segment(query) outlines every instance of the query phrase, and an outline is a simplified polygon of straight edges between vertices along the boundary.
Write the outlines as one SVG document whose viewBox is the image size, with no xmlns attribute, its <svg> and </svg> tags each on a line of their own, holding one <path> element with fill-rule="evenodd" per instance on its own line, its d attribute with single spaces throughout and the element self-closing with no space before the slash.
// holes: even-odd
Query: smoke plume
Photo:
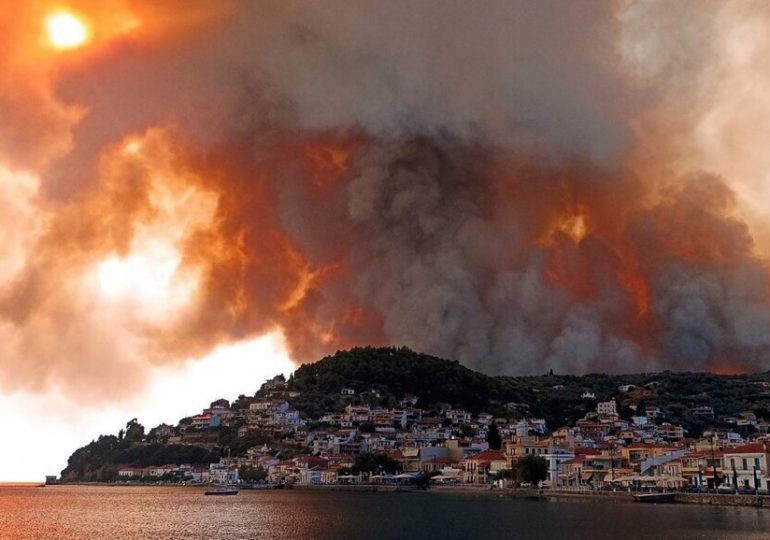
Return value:
<svg viewBox="0 0 770 540">
<path fill-rule="evenodd" d="M 767 88 L 770 11 L 765 2 L 454 2 L 285 1 L 163 2 L 112 0 L 68 5 L 89 24 L 91 40 L 79 50 L 56 52 L 42 42 L 40 26 L 50 6 L 30 1 L 20 13 L 1 15 L 0 162 L 3 243 L 0 252 L 0 385 L 5 389 L 60 389 L 98 399 L 132 392 L 142 385 L 148 366 L 200 357 L 217 346 L 281 329 L 297 363 L 355 344 L 400 344 L 450 358 L 492 374 L 673 369 L 740 371 L 770 368 L 770 225 L 757 200 L 770 196 L 766 143 L 770 139 Z"/>
</svg>

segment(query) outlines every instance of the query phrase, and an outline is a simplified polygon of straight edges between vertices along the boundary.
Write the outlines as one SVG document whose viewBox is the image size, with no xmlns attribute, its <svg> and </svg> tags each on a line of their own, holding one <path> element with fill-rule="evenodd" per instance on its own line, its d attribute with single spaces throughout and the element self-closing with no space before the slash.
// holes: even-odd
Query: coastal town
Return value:
<svg viewBox="0 0 770 540">
<path fill-rule="evenodd" d="M 228 483 L 255 486 L 412 485 L 420 482 L 426 485 L 501 488 L 528 486 L 548 489 L 591 491 L 612 490 L 679 490 L 766 494 L 770 485 L 770 425 L 749 410 L 733 416 L 717 418 L 711 406 L 694 407 L 689 413 L 708 423 L 731 426 L 704 430 L 700 437 L 691 438 L 682 426 L 669 422 L 658 406 L 637 407 L 628 418 L 621 418 L 616 400 L 600 401 L 588 391 L 581 397 L 596 406 L 570 426 L 549 426 L 544 419 L 522 415 L 518 403 L 508 404 L 509 415 L 504 417 L 484 412 L 475 413 L 443 403 L 428 410 L 418 406 L 421 396 L 404 394 L 395 408 L 370 406 L 380 397 L 377 390 L 360 391 L 341 386 L 336 397 L 344 407 L 323 412 L 318 418 L 309 418 L 292 405 L 301 393 L 291 390 L 282 375 L 265 382 L 253 398 L 242 396 L 232 404 L 223 398 L 212 403 L 198 415 L 184 419 L 174 426 L 163 424 L 144 434 L 139 444 L 214 446 L 210 435 L 225 429 L 237 430 L 238 440 L 260 441 L 235 455 L 229 451 L 211 464 L 172 463 L 142 467 L 121 466 L 114 473 L 114 482 Z M 630 384 L 616 390 L 626 394 L 641 390 Z"/>
</svg>

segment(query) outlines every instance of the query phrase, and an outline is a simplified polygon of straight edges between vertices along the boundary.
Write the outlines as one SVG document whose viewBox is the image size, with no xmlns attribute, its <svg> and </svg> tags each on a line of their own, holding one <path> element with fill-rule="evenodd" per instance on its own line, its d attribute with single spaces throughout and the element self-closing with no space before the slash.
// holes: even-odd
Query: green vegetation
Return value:
<svg viewBox="0 0 770 540">
<path fill-rule="evenodd" d="M 356 456 L 355 463 L 349 472 L 356 475 L 363 472 L 378 473 L 383 473 L 394 474 L 398 472 L 399 466 L 397 461 L 384 454 L 365 452 Z"/>
<path fill-rule="evenodd" d="M 439 416 L 444 408 L 462 408 L 474 414 L 485 412 L 511 421 L 527 417 L 543 417 L 551 430 L 572 424 L 596 408 L 597 401 L 616 399 L 620 416 L 624 418 L 643 413 L 647 406 L 659 408 L 663 416 L 657 420 L 682 425 L 690 437 L 698 437 L 707 426 L 741 431 L 754 430 L 750 425 L 739 429 L 729 418 L 745 411 L 753 411 L 759 419 L 770 419 L 770 373 L 725 376 L 708 373 L 678 373 L 670 372 L 623 375 L 592 374 L 581 376 L 552 374 L 517 377 L 485 375 L 450 361 L 402 348 L 363 347 L 336 353 L 317 362 L 299 367 L 279 392 L 264 387 L 253 396 L 240 395 L 232 404 L 232 410 L 237 413 L 259 398 L 286 399 L 300 412 L 310 429 L 325 427 L 319 420 L 325 412 L 344 410 L 348 404 L 366 404 L 373 407 L 404 408 L 415 404 L 427 416 Z M 182 419 L 173 429 L 174 443 L 170 444 L 154 430 L 147 434 L 137 419 L 133 419 L 115 435 L 102 436 L 74 452 L 62 474 L 63 481 L 105 481 L 116 479 L 119 468 L 159 466 L 166 464 L 206 465 L 219 460 L 227 447 L 233 456 L 241 456 L 251 447 L 267 444 L 284 459 L 307 450 L 301 441 L 292 441 L 289 433 L 282 438 L 267 430 L 252 429 L 239 436 L 244 416 L 237 414 L 230 424 L 214 428 L 194 429 L 191 418 Z M 500 448 L 500 436 L 495 427 L 490 427 L 488 440 L 492 448 Z M 454 425 L 456 435 L 473 436 L 475 425 Z M 712 406 L 715 416 L 696 416 L 691 411 L 700 406 Z M 373 423 L 365 423 L 357 427 L 367 434 L 376 431 Z M 360 461 L 357 470 L 367 470 L 373 463 Z M 341 395 L 342 388 L 353 389 L 354 395 Z M 393 469 L 389 463 L 376 463 L 383 470 Z M 444 427 L 453 424 L 448 418 L 442 418 Z"/>
<path fill-rule="evenodd" d="M 74 452 L 69 458 L 67 467 L 62 471 L 62 481 L 112 481 L 117 478 L 119 467 L 146 467 L 185 463 L 196 465 L 207 465 L 220 459 L 221 453 L 220 448 L 208 449 L 194 445 L 152 443 L 148 444 L 141 443 L 145 428 L 134 419 L 127 424 L 126 430 L 120 430 L 118 436 L 111 435 L 103 436 Z"/>
<path fill-rule="evenodd" d="M 262 467 L 257 467 L 241 466 L 239 469 L 239 477 L 241 481 L 251 483 L 260 482 L 264 482 L 268 476 L 268 472 Z"/>
<path fill-rule="evenodd" d="M 547 479 L 548 468 L 546 460 L 542 457 L 530 454 L 523 457 L 515 463 L 514 474 L 518 483 L 528 483 L 534 485 Z"/>
<path fill-rule="evenodd" d="M 636 412 L 643 415 L 645 406 L 660 407 L 663 420 L 684 426 L 689 436 L 699 436 L 707 426 L 730 427 L 721 418 L 752 410 L 759 418 L 770 418 L 770 372 L 742 375 L 720 375 L 709 373 L 670 372 L 617 375 L 600 374 L 576 375 L 501 376 L 493 377 L 469 369 L 456 362 L 414 352 L 406 348 L 382 348 L 364 347 L 338 352 L 315 363 L 301 366 L 288 380 L 289 389 L 302 393 L 291 404 L 311 419 L 317 419 L 326 411 L 341 411 L 350 403 L 395 407 L 407 393 L 419 397 L 416 407 L 435 412 L 443 405 L 464 408 L 474 413 L 487 412 L 503 418 L 542 417 L 551 429 L 571 424 L 595 409 L 597 401 L 616 399 L 621 417 L 628 418 Z M 716 419 L 700 419 L 690 414 L 693 408 L 705 405 L 713 407 Z M 356 396 L 340 396 L 342 387 L 355 389 Z M 595 400 L 582 397 L 586 393 L 595 395 Z M 621 391 L 620 386 L 633 385 L 628 391 Z M 372 389 L 380 397 L 373 398 Z"/>
<path fill-rule="evenodd" d="M 492 424 L 488 430 L 487 439 L 488 444 L 490 449 L 496 450 L 500 450 L 502 447 L 502 438 L 500 434 L 499 430 L 496 424 Z"/>
<path fill-rule="evenodd" d="M 349 387 L 357 391 L 357 395 L 374 390 L 380 397 L 358 398 L 375 405 L 398 406 L 398 402 L 406 393 L 419 396 L 418 406 L 424 407 L 444 402 L 476 412 L 486 407 L 490 398 L 500 397 L 500 385 L 496 379 L 466 368 L 455 361 L 449 361 L 423 354 L 417 353 L 405 348 L 376 348 L 366 347 L 339 352 L 316 363 L 302 365 L 288 380 L 289 389 L 302 393 L 293 402 L 295 407 L 306 412 L 310 417 L 317 417 L 326 410 L 341 410 L 348 401 L 340 397 L 341 387 Z"/>
</svg>

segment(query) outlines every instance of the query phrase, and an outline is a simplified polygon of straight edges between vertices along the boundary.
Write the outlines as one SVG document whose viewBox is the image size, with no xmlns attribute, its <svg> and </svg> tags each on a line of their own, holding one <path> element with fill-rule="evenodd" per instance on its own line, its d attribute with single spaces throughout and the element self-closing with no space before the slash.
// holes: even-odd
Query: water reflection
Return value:
<svg viewBox="0 0 770 540">
<path fill-rule="evenodd" d="M 676 505 L 651 505 L 583 500 L 537 501 L 498 496 L 472 496 L 438 493 L 374 493 L 320 492 L 296 490 L 242 492 L 236 497 L 204 497 L 201 490 L 193 488 L 77 487 L 57 487 L 14 489 L 0 488 L 0 536 L 3 540 L 76 539 L 91 540 L 109 538 L 132 540 L 161 539 L 277 539 L 320 540 L 365 538 L 369 540 L 404 539 L 491 538 L 553 538 L 594 539 L 613 538 L 752 539 L 767 538 L 770 527 L 770 510 Z"/>
</svg>

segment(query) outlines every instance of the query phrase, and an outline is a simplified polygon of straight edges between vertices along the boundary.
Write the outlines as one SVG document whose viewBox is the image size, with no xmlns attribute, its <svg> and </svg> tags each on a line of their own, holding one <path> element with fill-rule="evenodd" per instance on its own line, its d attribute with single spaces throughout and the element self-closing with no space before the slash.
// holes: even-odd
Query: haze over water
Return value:
<svg viewBox="0 0 770 540">
<path fill-rule="evenodd" d="M 365 538 L 370 540 L 452 538 L 537 538 L 604 539 L 617 538 L 738 539 L 745 540 L 766 538 L 770 529 L 770 512 L 760 509 L 673 505 L 646 505 L 600 501 L 537 501 L 500 496 L 435 493 L 365 493 L 304 491 L 300 490 L 241 492 L 237 497 L 205 497 L 199 488 L 117 487 L 66 487 L 43 488 L 0 488 L 0 539 L 5 540 L 31 540 L 44 539 L 91 540 L 107 538 L 122 540 L 259 539 L 335 540 Z"/>
</svg>

